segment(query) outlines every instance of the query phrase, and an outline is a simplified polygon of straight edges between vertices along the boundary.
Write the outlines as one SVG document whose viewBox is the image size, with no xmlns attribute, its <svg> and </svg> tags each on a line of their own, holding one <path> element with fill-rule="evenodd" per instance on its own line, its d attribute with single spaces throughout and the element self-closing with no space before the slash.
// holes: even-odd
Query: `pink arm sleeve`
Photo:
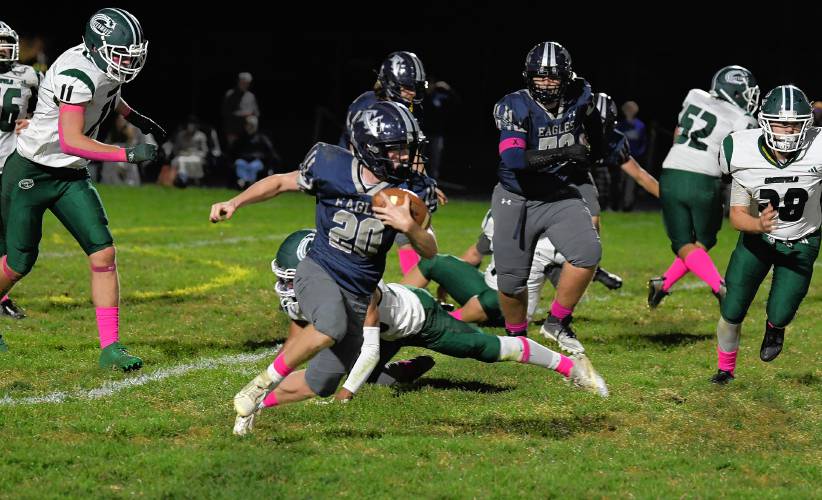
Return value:
<svg viewBox="0 0 822 500">
<path fill-rule="evenodd" d="M 60 148 L 63 153 L 95 161 L 127 162 L 126 153 L 125 148 L 120 148 L 116 151 L 112 152 L 100 152 L 92 151 L 69 145 L 65 138 L 61 120 L 58 117 L 58 129 Z M 83 106 L 67 104 L 64 103 L 60 105 L 60 113 L 84 113 Z"/>
</svg>

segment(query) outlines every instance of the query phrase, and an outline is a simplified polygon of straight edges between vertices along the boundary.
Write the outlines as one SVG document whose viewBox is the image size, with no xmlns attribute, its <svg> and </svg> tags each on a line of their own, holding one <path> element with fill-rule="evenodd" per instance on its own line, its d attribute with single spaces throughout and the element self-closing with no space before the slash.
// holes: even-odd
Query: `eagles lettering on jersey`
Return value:
<svg viewBox="0 0 822 500">
<path fill-rule="evenodd" d="M 85 136 L 96 139 L 100 126 L 107 116 L 116 109 L 120 93 L 121 84 L 111 79 L 89 59 L 85 45 L 81 44 L 64 52 L 47 71 L 39 88 L 37 106 L 28 128 L 19 136 L 17 150 L 23 156 L 39 164 L 51 167 L 83 168 L 88 164 L 88 160 L 63 153 L 60 147 L 58 130 L 59 108 L 61 103 L 82 105 L 84 109 Z"/>
<path fill-rule="evenodd" d="M 6 159 L 15 149 L 17 135 L 14 133 L 17 119 L 26 119 L 33 111 L 36 100 L 36 94 L 42 75 L 30 66 L 13 63 L 7 72 L 0 73 L 0 172 L 1 172 Z"/>
<path fill-rule="evenodd" d="M 753 200 L 749 212 L 755 217 L 770 204 L 778 211 L 777 223 L 768 236 L 780 240 L 797 240 L 816 232 L 822 223 L 822 213 L 820 209 L 820 184 L 822 177 L 822 129 L 811 126 L 806 136 L 806 147 L 801 150 L 790 160 L 783 164 L 775 160 L 765 142 L 761 129 L 749 130 L 733 133 L 724 139 L 719 156 L 719 161 L 724 173 L 729 173 Z"/>
<path fill-rule="evenodd" d="M 605 138 L 606 146 L 604 161 L 605 166 L 620 166 L 629 160 L 630 154 L 630 146 L 627 137 L 621 132 L 613 128 Z"/>
<path fill-rule="evenodd" d="M 711 96 L 708 92 L 698 89 L 692 89 L 685 98 L 682 110 L 679 115 L 678 127 L 680 132 L 663 163 L 663 168 L 670 168 L 698 173 L 716 177 L 720 176 L 720 168 L 716 160 L 721 142 L 729 133 L 758 127 L 756 120 L 741 108 L 725 100 Z"/>
<path fill-rule="evenodd" d="M 385 181 L 373 186 L 366 185 L 362 178 L 359 163 L 349 151 L 333 145 L 318 143 L 309 152 L 301 166 L 298 182 L 301 189 L 317 197 L 316 216 L 317 233 L 309 255 L 331 275 L 340 286 L 355 294 L 366 295 L 373 292 L 384 271 L 386 254 L 392 245 L 397 232 L 384 224 L 373 215 L 371 208 L 372 195 L 391 185 Z M 411 190 L 424 200 L 432 212 L 436 209 L 436 183 L 427 177 L 416 174 L 412 180 L 397 186 Z"/>
<path fill-rule="evenodd" d="M 549 150 L 581 143 L 585 133 L 583 122 L 587 116 L 594 108 L 591 87 L 584 79 L 576 78 L 571 83 L 556 111 L 552 112 L 533 99 L 526 88 L 507 95 L 494 106 L 494 116 L 497 127 L 503 135 L 508 132 L 525 134 L 525 150 Z M 499 180 L 505 189 L 519 194 L 534 195 L 549 194 L 567 183 L 568 179 L 561 171 L 562 164 L 558 164 L 556 169 L 537 172 L 511 168 L 502 161 L 498 170 Z"/>
</svg>

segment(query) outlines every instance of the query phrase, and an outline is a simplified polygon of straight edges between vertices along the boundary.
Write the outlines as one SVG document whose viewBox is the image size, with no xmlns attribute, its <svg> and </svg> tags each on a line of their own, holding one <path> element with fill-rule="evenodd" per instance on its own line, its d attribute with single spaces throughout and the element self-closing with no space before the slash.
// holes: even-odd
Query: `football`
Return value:
<svg viewBox="0 0 822 500">
<path fill-rule="evenodd" d="M 386 188 L 380 191 L 372 197 L 372 206 L 384 206 L 384 198 L 379 195 L 384 194 L 389 201 L 395 205 L 402 205 L 405 201 L 406 196 L 410 198 L 410 210 L 412 218 L 423 228 L 426 229 L 430 226 L 430 213 L 425 203 L 412 191 L 400 188 L 390 187 L 392 188 Z"/>
</svg>

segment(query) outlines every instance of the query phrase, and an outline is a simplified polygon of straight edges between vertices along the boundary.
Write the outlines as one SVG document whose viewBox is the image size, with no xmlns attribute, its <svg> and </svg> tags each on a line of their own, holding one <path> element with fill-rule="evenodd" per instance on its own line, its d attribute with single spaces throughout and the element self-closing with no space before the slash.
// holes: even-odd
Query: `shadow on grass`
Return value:
<svg viewBox="0 0 822 500">
<path fill-rule="evenodd" d="M 699 334 L 676 332 L 668 332 L 666 333 L 642 333 L 631 335 L 625 334 L 607 338 L 606 343 L 615 343 L 630 347 L 656 347 L 668 348 L 685 346 L 704 341 L 715 339 L 715 334 L 711 333 Z"/>
<path fill-rule="evenodd" d="M 512 390 L 513 386 L 499 386 L 476 381 L 456 381 L 448 379 L 438 378 L 423 378 L 411 385 L 402 385 L 395 388 L 395 395 L 399 395 L 408 392 L 415 392 L 427 387 L 429 387 L 440 390 L 455 390 L 471 392 L 491 394 L 504 392 Z"/>
<path fill-rule="evenodd" d="M 616 425 L 604 415 L 600 414 L 596 415 L 565 415 L 542 419 L 538 418 L 520 418 L 486 417 L 479 421 L 475 422 L 450 419 L 443 419 L 432 422 L 432 425 L 452 428 L 455 432 L 447 434 L 504 434 L 520 436 L 534 436 L 552 439 L 568 439 L 576 434 L 616 430 Z"/>
</svg>

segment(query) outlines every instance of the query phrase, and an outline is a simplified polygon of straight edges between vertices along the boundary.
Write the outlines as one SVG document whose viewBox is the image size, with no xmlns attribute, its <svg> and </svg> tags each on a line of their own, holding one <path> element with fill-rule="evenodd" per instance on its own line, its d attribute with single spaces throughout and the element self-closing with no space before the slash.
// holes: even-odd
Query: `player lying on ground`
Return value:
<svg viewBox="0 0 822 500">
<path fill-rule="evenodd" d="M 454 357 L 475 359 L 487 363 L 513 361 L 535 365 L 556 371 L 577 386 L 606 397 L 608 393 L 605 383 L 584 355 L 571 359 L 553 351 L 527 338 L 488 335 L 478 328 L 458 320 L 449 315 L 426 290 L 408 286 L 382 283 L 375 292 L 379 310 L 380 334 L 373 340 L 377 345 L 363 344 L 359 358 L 378 356 L 377 369 L 371 374 L 356 369 L 357 360 L 337 399 L 350 399 L 365 382 L 391 385 L 398 381 L 407 382 L 418 377 L 433 365 L 424 356 L 408 362 L 387 363 L 404 346 L 421 347 Z M 330 396 L 337 388 L 344 374 L 321 372 L 310 363 L 307 369 L 293 372 L 275 389 L 267 394 L 257 405 L 256 411 L 246 416 L 237 416 L 233 433 L 243 435 L 253 429 L 255 419 L 261 409 L 300 401 L 318 396 Z M 280 297 L 281 308 L 290 317 L 290 337 L 299 335 L 307 323 L 295 296 L 293 279 L 296 268 L 306 248 L 311 246 L 314 238 L 313 231 L 303 230 L 291 234 L 280 247 L 272 267 L 278 279 L 275 289 Z M 306 380 L 318 380 L 323 383 L 313 387 Z"/>
<path fill-rule="evenodd" d="M 765 332 L 760 351 L 760 358 L 767 362 L 774 360 L 782 350 L 786 326 L 792 321 L 809 288 L 820 245 L 820 225 L 822 221 L 820 210 L 820 183 L 822 179 L 822 129 L 813 126 L 812 109 L 804 93 L 792 84 L 775 87 L 764 99 L 759 119 L 760 128 L 732 133 L 723 140 L 719 160 L 723 173 L 732 175 L 730 222 L 741 233 L 726 270 L 727 294 L 721 304 L 721 315 L 717 327 L 718 370 L 711 381 L 722 385 L 733 379 L 743 320 L 761 284 L 772 268 L 773 274 L 766 310 Z"/>
<path fill-rule="evenodd" d="M 294 290 L 308 324 L 297 336 L 291 337 L 273 363 L 235 395 L 234 406 L 240 418 L 252 414 L 265 394 L 279 385 L 296 367 L 309 360 L 319 373 L 344 373 L 350 369 L 360 351 L 364 334 L 372 335 L 377 328 L 369 326 L 364 333 L 365 315 L 373 292 L 384 271 L 386 255 L 397 233 L 405 233 L 421 255 L 434 256 L 437 250 L 436 239 L 410 216 L 410 196 L 399 207 L 387 201 L 383 206 L 372 206 L 372 197 L 387 187 L 395 186 L 411 190 L 428 203 L 430 211 L 436 210 L 435 181 L 411 170 L 419 140 L 419 126 L 410 111 L 400 104 L 380 101 L 357 114 L 351 125 L 352 148 L 347 150 L 321 142 L 312 147 L 298 171 L 268 177 L 256 183 L 230 201 L 213 204 L 209 220 L 216 222 L 232 217 L 236 210 L 248 204 L 260 202 L 290 191 L 303 191 L 316 197 L 316 236 L 313 245 L 295 271 Z M 317 390 L 316 380 L 307 379 L 305 383 Z"/>
</svg>

